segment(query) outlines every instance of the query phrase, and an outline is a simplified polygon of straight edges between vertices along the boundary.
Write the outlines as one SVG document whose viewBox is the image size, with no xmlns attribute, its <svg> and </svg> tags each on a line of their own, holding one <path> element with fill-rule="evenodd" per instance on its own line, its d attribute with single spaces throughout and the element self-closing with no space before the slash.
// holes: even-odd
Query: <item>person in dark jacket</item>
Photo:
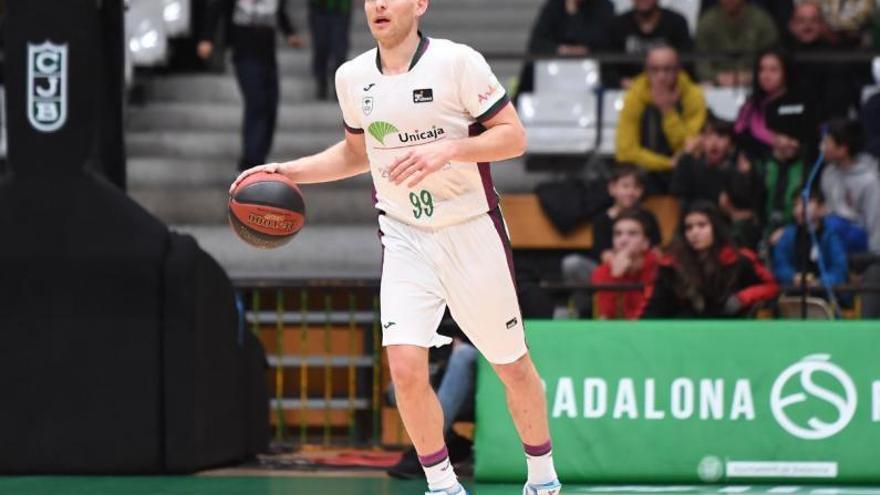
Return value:
<svg viewBox="0 0 880 495">
<path fill-rule="evenodd" d="M 848 277 L 847 258 L 844 244 L 837 232 L 828 222 L 826 215 L 824 194 L 817 188 L 811 191 L 807 207 L 807 217 L 815 230 L 818 241 L 818 246 L 813 245 L 804 220 L 802 199 L 800 191 L 796 192 L 794 214 L 797 223 L 786 226 L 783 235 L 773 250 L 773 272 L 778 282 L 785 285 L 800 285 L 805 279 L 811 287 L 822 283 L 831 287 L 846 282 Z M 820 274 L 819 257 L 821 255 L 825 269 L 824 274 Z"/>
<path fill-rule="evenodd" d="M 670 189 L 671 193 L 680 198 L 684 207 L 697 200 L 706 200 L 718 204 L 719 196 L 731 172 L 736 166 L 733 139 L 733 124 L 710 115 L 695 143 L 693 149 L 680 157 L 673 171 Z"/>
<path fill-rule="evenodd" d="M 614 8 L 610 0 L 546 0 L 532 29 L 528 44 L 528 53 L 534 55 L 585 56 L 592 52 L 601 52 L 610 48 L 611 26 L 614 15 Z M 517 94 L 534 91 L 534 64 L 528 61 L 522 68 Z"/>
<path fill-rule="evenodd" d="M 276 51 L 276 28 L 280 29 L 289 45 L 299 48 L 303 43 L 286 11 L 286 0 L 214 0 L 208 4 L 197 47 L 197 55 L 204 60 L 210 58 L 214 50 L 214 39 L 220 23 L 228 25 L 228 38 L 232 51 L 236 78 L 244 100 L 244 114 L 242 130 L 243 143 L 239 166 L 241 171 L 266 162 L 274 136 L 279 100 L 279 84 Z"/>
<path fill-rule="evenodd" d="M 659 0 L 634 0 L 632 9 L 616 17 L 612 29 L 612 49 L 618 52 L 643 57 L 651 46 L 665 44 L 673 47 L 680 53 L 690 53 L 693 48 L 693 40 L 690 34 L 687 21 L 682 15 L 674 11 L 660 7 Z M 642 71 L 641 63 L 634 64 L 622 64 L 608 68 L 615 77 L 607 79 L 616 85 L 627 87 L 630 80 Z"/>
<path fill-rule="evenodd" d="M 350 26 L 351 22 L 352 0 L 309 0 L 308 11 L 313 53 L 312 66 L 313 75 L 316 82 L 316 95 L 318 99 L 325 100 L 329 97 L 328 82 L 338 67 L 344 63 L 348 55 Z"/>
<path fill-rule="evenodd" d="M 730 318 L 743 316 L 760 303 L 772 300 L 778 295 L 779 289 L 770 272 L 762 265 L 753 251 L 742 248 L 738 249 L 732 244 L 729 233 L 717 207 L 709 202 L 700 201 L 691 205 L 682 215 L 679 228 L 667 254 L 660 261 L 656 281 L 649 291 L 648 301 L 641 318 Z"/>
</svg>

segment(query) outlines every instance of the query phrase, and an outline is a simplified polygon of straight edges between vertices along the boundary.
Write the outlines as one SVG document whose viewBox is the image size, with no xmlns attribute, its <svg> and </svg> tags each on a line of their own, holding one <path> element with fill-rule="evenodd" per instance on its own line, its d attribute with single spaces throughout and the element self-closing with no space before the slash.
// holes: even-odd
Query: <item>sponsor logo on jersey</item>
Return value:
<svg viewBox="0 0 880 495">
<path fill-rule="evenodd" d="M 519 320 L 515 317 L 510 320 L 506 322 L 506 325 L 507 329 L 510 329 L 517 325 L 518 321 Z"/>
<path fill-rule="evenodd" d="M 396 322 L 392 321 L 390 321 L 383 325 L 384 330 L 385 329 L 389 329 L 392 326 L 396 325 Z"/>
<path fill-rule="evenodd" d="M 479 94 L 478 99 L 479 99 L 479 103 L 483 103 L 487 101 L 498 91 L 498 87 L 497 83 L 489 86 L 487 91 L 483 93 Z"/>
<path fill-rule="evenodd" d="M 366 92 L 371 91 L 369 90 L 377 84 L 375 83 L 371 83 L 369 84 L 363 88 L 363 91 Z"/>
<path fill-rule="evenodd" d="M 374 98 L 371 96 L 367 96 L 362 98 L 362 110 L 365 115 L 369 115 L 372 113 L 374 106 Z"/>
<path fill-rule="evenodd" d="M 67 44 L 58 45 L 47 41 L 39 45 L 28 43 L 28 88 L 27 92 L 28 106 L 28 119 L 33 128 L 41 132 L 54 132 L 61 128 L 66 121 L 67 112 L 68 58 L 68 48 Z"/>
<path fill-rule="evenodd" d="M 422 103 L 433 102 L 433 91 L 430 87 L 426 89 L 417 89 L 413 91 L 413 103 Z"/>
<path fill-rule="evenodd" d="M 375 121 L 368 126 L 368 130 L 369 134 L 382 144 L 385 144 L 384 140 L 387 135 L 394 133 L 399 132 L 397 128 L 392 124 L 382 121 Z"/>
<path fill-rule="evenodd" d="M 416 130 L 413 132 L 399 132 L 398 137 L 401 143 L 417 143 L 423 141 L 436 141 L 446 134 L 445 130 L 441 127 L 433 126 L 431 129 L 424 131 Z"/>
</svg>

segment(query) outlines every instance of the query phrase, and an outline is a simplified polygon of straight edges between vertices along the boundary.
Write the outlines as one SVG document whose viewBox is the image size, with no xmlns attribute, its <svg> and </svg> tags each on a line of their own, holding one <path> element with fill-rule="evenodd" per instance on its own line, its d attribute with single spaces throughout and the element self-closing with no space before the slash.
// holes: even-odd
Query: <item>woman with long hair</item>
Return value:
<svg viewBox="0 0 880 495">
<path fill-rule="evenodd" d="M 794 80 L 792 72 L 792 64 L 786 52 L 778 48 L 769 48 L 760 52 L 755 61 L 753 73 L 751 94 L 741 108 L 734 129 L 739 145 L 753 156 L 762 156 L 767 154 L 777 138 L 777 134 L 768 123 L 768 118 L 790 90 L 790 85 Z"/>
<path fill-rule="evenodd" d="M 658 273 L 653 287 L 648 289 L 648 301 L 641 318 L 729 318 L 745 315 L 758 303 L 771 300 L 777 296 L 779 289 L 769 270 L 761 264 L 754 252 L 748 249 L 739 249 L 732 243 L 730 231 L 716 206 L 708 201 L 701 200 L 693 203 L 683 212 L 677 233 L 670 246 L 668 253 L 660 260 Z"/>
</svg>

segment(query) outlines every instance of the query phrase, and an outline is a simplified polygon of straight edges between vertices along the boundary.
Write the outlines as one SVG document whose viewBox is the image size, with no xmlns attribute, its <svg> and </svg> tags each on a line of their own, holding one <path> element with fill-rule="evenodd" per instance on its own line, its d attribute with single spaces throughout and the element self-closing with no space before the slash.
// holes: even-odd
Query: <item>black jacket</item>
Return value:
<svg viewBox="0 0 880 495">
<path fill-rule="evenodd" d="M 274 56 L 276 44 L 275 37 L 276 29 L 280 30 L 284 36 L 296 34 L 296 29 L 287 12 L 287 0 L 277 0 L 278 4 L 274 21 L 268 24 L 264 22 L 257 25 L 249 25 L 247 19 L 235 19 L 237 0 L 209 0 L 206 6 L 205 13 L 199 32 L 199 40 L 206 41 L 213 41 L 221 22 L 225 24 L 227 29 L 227 41 L 236 53 L 245 53 L 260 56 Z"/>
<path fill-rule="evenodd" d="M 602 51 L 610 48 L 611 26 L 614 14 L 613 5 L 607 0 L 583 0 L 577 13 L 571 16 L 565 11 L 565 0 L 547 0 L 533 28 L 529 43 L 529 52 L 536 54 L 555 54 L 560 44 L 582 45 L 587 47 L 592 51 Z"/>
</svg>

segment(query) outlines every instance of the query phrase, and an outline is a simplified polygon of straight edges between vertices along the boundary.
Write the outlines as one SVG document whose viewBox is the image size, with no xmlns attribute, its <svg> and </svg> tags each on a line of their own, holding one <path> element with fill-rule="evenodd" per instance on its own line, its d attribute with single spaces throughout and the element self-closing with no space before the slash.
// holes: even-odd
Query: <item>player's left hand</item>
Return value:
<svg viewBox="0 0 880 495">
<path fill-rule="evenodd" d="M 389 180 L 398 185 L 409 179 L 406 187 L 413 187 L 420 183 L 426 176 L 439 170 L 451 161 L 453 154 L 453 147 L 450 142 L 439 141 L 415 148 L 396 158 L 388 168 L 388 174 Z"/>
</svg>

